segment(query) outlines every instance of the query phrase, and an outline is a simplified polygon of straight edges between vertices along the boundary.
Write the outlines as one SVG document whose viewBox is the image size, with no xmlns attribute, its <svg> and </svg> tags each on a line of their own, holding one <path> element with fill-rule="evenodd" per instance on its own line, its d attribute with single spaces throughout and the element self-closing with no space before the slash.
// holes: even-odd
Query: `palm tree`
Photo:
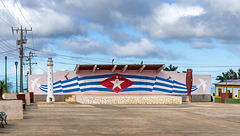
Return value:
<svg viewBox="0 0 240 136">
<path fill-rule="evenodd" d="M 233 69 L 229 69 L 229 71 L 225 72 L 227 73 L 222 72 L 222 76 L 217 76 L 216 80 L 220 80 L 220 82 L 222 82 L 226 80 L 227 78 L 227 80 L 232 79 L 237 79 L 238 78 L 237 74 Z M 238 71 L 238 74 L 240 74 L 240 68 Z"/>
<path fill-rule="evenodd" d="M 223 82 L 226 78 L 226 73 L 225 75 L 223 71 L 222 74 L 222 76 L 217 76 L 216 80 L 220 80 L 220 82 Z"/>
<path fill-rule="evenodd" d="M 164 68 L 163 70 L 166 71 L 176 71 L 178 68 L 178 66 L 172 66 L 172 64 L 168 65 L 170 66 Z"/>
<path fill-rule="evenodd" d="M 237 74 L 238 74 L 238 78 L 240 79 L 240 69 L 239 67 Z"/>
<path fill-rule="evenodd" d="M 6 85 L 5 82 L 5 80 L 0 80 L 0 99 L 2 99 L 2 95 L 4 92 L 4 90 L 7 94 L 8 90 L 8 89 L 12 87 L 12 83 L 10 82 L 9 81 Z"/>
<path fill-rule="evenodd" d="M 237 73 L 232 69 L 231 69 L 227 72 L 228 78 L 229 79 L 237 79 Z"/>
</svg>

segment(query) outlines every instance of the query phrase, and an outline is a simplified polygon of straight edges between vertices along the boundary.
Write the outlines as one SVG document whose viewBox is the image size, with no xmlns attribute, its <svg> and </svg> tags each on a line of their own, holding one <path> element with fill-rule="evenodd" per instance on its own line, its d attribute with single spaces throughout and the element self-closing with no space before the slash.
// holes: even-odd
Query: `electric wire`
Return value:
<svg viewBox="0 0 240 136">
<path fill-rule="evenodd" d="M 28 25 L 31 27 L 31 26 L 27 20 L 26 19 L 18 5 L 16 1 L 17 0 L 14 0 L 15 4 L 17 5 L 18 9 L 20 12 L 22 16 Z"/>
<path fill-rule="evenodd" d="M 40 67 L 41 66 L 36 65 L 38 68 L 45 72 L 47 72 L 47 71 Z"/>
<path fill-rule="evenodd" d="M 14 20 L 17 24 L 21 26 L 21 25 L 16 19 L 15 17 L 14 19 L 14 17 L 8 9 L 2 0 L 1 1 L 1 2 L 5 8 Z"/>
<path fill-rule="evenodd" d="M 5 23 L 11 27 L 13 27 L 10 23 L 6 22 L 0 15 L 0 19 Z"/>
<path fill-rule="evenodd" d="M 2 41 L 3 44 L 6 45 L 8 48 L 13 48 L 11 47 L 12 46 L 7 40 L 2 37 L 1 35 L 0 37 L 2 40 L 0 40 L 0 41 Z M 4 42 L 6 42 L 5 44 Z M 11 45 L 11 46 L 8 45 Z M 2 41 L 2 40 L 4 40 Z M 5 41 L 3 42 L 3 41 Z M 7 43 L 7 44 L 6 44 Z"/>
</svg>

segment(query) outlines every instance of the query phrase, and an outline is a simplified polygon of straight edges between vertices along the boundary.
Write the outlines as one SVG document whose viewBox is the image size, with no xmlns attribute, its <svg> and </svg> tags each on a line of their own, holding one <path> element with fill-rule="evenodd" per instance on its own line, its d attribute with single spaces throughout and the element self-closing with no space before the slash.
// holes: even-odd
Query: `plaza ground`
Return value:
<svg viewBox="0 0 240 136">
<path fill-rule="evenodd" d="M 15 135 L 20 136 L 40 136 L 44 135 L 59 136 L 74 135 L 79 136 L 83 135 L 90 136 L 100 136 L 104 135 L 111 136 L 126 136 L 130 135 L 135 136 L 157 136 L 161 135 L 166 136 L 184 136 L 188 135 L 191 136 L 214 135 L 218 136 L 223 135 L 239 135 L 240 131 L 239 127 L 240 125 L 240 105 L 236 104 L 226 104 L 206 102 L 204 103 L 184 103 L 181 105 L 83 105 L 75 103 L 56 102 L 58 103 L 35 103 L 28 106 L 24 113 L 24 120 L 18 120 L 8 121 L 8 125 L 5 125 L 5 128 L 0 128 L 0 136 L 11 136 Z"/>
</svg>

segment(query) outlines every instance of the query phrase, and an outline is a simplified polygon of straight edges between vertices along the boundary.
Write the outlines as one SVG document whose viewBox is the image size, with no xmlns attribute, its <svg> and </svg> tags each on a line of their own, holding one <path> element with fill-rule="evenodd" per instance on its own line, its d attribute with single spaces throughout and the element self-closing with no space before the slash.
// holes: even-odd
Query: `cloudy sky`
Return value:
<svg viewBox="0 0 240 136">
<path fill-rule="evenodd" d="M 25 56 L 30 50 L 37 55 L 32 61 L 39 63 L 33 66 L 33 74 L 40 74 L 47 71 L 46 63 L 47 57 L 51 55 L 55 64 L 54 71 L 65 70 L 74 70 L 76 64 L 111 64 L 113 58 L 115 64 L 138 64 L 142 61 L 146 64 L 172 64 L 179 67 L 179 72 L 191 67 L 195 74 L 212 74 L 212 79 L 231 68 L 237 70 L 240 66 L 240 6 L 240 0 L 33 0 L 0 0 L 0 49 L 1 65 L 0 72 L 3 77 L 4 70 L 4 56 L 8 55 L 8 73 L 14 77 L 15 71 L 14 61 L 19 61 L 16 41 L 20 35 L 15 32 L 13 36 L 11 27 L 18 28 L 22 25 L 23 28 L 30 29 L 32 26 L 32 32 L 28 32 L 26 35 L 28 42 L 25 46 Z M 29 66 L 25 66 L 26 72 Z M 212 80 L 213 84 L 216 81 Z"/>
</svg>

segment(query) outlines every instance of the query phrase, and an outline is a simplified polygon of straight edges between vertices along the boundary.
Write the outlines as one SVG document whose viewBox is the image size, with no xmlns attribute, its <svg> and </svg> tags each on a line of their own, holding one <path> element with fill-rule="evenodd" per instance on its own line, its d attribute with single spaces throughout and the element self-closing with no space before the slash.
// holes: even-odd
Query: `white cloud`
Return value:
<svg viewBox="0 0 240 136">
<path fill-rule="evenodd" d="M 154 8 L 153 15 L 153 19 L 157 22 L 155 23 L 162 24 L 170 24 L 177 23 L 178 20 L 182 18 L 191 17 L 199 16 L 205 13 L 204 9 L 202 7 L 196 6 L 192 6 L 186 7 L 180 6 L 176 4 L 164 4 L 159 7 L 155 9 Z"/>
<path fill-rule="evenodd" d="M 170 59 L 178 57 L 176 55 L 169 51 L 166 51 L 151 43 L 149 40 L 145 39 L 142 39 L 138 42 L 131 42 L 127 43 L 124 45 L 115 45 L 111 47 L 110 53 L 119 57 L 154 57 L 166 58 Z"/>
<path fill-rule="evenodd" d="M 99 41 L 87 38 L 83 39 L 79 37 L 70 37 L 72 38 L 64 39 L 62 41 L 65 47 L 66 48 L 74 52 L 84 54 L 94 53 L 99 52 L 103 52 L 105 47 L 99 42 Z"/>
<path fill-rule="evenodd" d="M 163 4 L 153 10 L 153 14 L 146 18 L 141 22 L 140 29 L 141 29 L 149 35 L 154 38 L 159 39 L 172 39 L 170 38 L 178 39 L 192 37 L 197 36 L 201 36 L 202 32 L 206 29 L 201 23 L 195 22 L 191 25 L 189 20 L 204 15 L 206 11 L 202 7 L 198 6 L 183 6 L 175 4 Z"/>
<path fill-rule="evenodd" d="M 208 39 L 197 39 L 193 40 L 191 43 L 190 41 L 190 46 L 195 49 L 206 48 L 212 48 L 216 47 L 216 45 L 212 43 L 212 41 Z"/>
<path fill-rule="evenodd" d="M 229 12 L 233 14 L 237 17 L 240 17 L 239 12 L 240 14 L 240 9 L 239 0 L 206 0 L 211 6 L 212 8 L 220 14 L 224 13 L 225 12 Z"/>
</svg>

